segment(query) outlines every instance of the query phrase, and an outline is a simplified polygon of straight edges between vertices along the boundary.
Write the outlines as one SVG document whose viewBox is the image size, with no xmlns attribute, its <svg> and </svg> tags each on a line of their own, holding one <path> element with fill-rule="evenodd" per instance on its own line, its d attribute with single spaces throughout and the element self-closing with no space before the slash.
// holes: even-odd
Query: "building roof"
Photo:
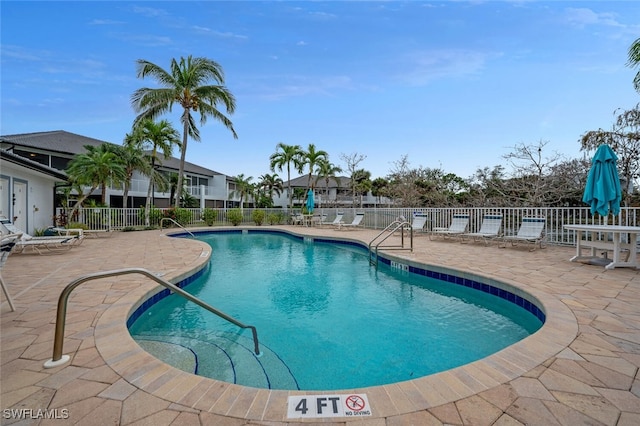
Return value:
<svg viewBox="0 0 640 426">
<path fill-rule="evenodd" d="M 104 143 L 111 143 L 104 141 L 60 130 L 54 131 L 40 132 L 0 136 L 0 142 L 4 144 L 11 144 L 22 147 L 26 147 L 73 155 L 85 152 L 84 145 L 98 146 Z"/>
<path fill-rule="evenodd" d="M 42 164 L 2 149 L 0 149 L 0 158 L 2 161 L 6 161 L 44 174 L 62 180 L 67 181 L 68 177 L 65 172 Z"/>
<path fill-rule="evenodd" d="M 29 148 L 63 154 L 74 155 L 86 152 L 84 145 L 100 146 L 104 143 L 113 143 L 92 138 L 60 130 L 55 131 L 39 132 L 9 135 L 0 136 L 0 144 L 5 145 L 3 148 L 8 149 L 7 145 L 23 148 Z M 189 162 L 185 161 L 185 172 L 197 174 L 205 176 L 222 175 L 224 174 L 197 165 Z M 178 171 L 180 162 L 178 158 L 172 157 L 168 159 L 162 159 L 162 168 L 171 169 Z"/>
</svg>

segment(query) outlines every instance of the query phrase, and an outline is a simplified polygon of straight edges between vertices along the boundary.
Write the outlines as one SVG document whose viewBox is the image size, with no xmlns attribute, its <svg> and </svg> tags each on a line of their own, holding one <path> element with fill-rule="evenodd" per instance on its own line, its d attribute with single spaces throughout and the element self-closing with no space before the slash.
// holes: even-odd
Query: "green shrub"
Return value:
<svg viewBox="0 0 640 426">
<path fill-rule="evenodd" d="M 254 210 L 252 213 L 252 219 L 257 226 L 261 226 L 264 220 L 266 213 L 262 210 Z"/>
<path fill-rule="evenodd" d="M 284 216 L 283 213 L 270 213 L 267 218 L 268 223 L 271 225 L 280 224 L 284 220 Z"/>
<path fill-rule="evenodd" d="M 150 208 L 149 218 L 150 222 L 150 226 L 158 226 L 163 216 L 163 212 L 159 209 L 152 205 Z M 144 223 L 145 211 L 145 207 L 141 206 L 138 211 L 138 217 L 140 222 Z"/>
<path fill-rule="evenodd" d="M 213 226 L 213 225 L 217 219 L 217 211 L 210 208 L 205 208 L 202 213 L 202 219 L 206 224 L 208 226 Z"/>
<path fill-rule="evenodd" d="M 240 209 L 232 209 L 227 212 L 227 220 L 232 223 L 233 226 L 237 226 L 241 223 L 243 222 L 243 215 Z"/>
<path fill-rule="evenodd" d="M 189 210 L 181 208 L 170 208 L 163 211 L 163 218 L 169 218 L 173 220 L 185 228 L 191 221 L 191 213 Z"/>
<path fill-rule="evenodd" d="M 90 229 L 89 226 L 83 223 L 77 222 L 69 222 L 67 226 L 65 226 L 65 228 L 70 229 L 79 229 L 88 230 Z"/>
</svg>

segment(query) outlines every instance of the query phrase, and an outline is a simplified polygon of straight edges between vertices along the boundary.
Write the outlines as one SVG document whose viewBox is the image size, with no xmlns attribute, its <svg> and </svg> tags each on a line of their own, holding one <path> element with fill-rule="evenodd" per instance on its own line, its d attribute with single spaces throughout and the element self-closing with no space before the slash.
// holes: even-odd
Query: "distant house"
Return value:
<svg viewBox="0 0 640 426">
<path fill-rule="evenodd" d="M 31 234 L 37 229 L 45 228 L 53 224 L 53 217 L 55 213 L 55 196 L 57 188 L 68 185 L 66 173 L 28 158 L 0 148 L 0 215 L 10 219 L 21 229 Z"/>
<path fill-rule="evenodd" d="M 355 199 L 351 186 L 351 179 L 343 176 L 337 176 L 336 179 L 330 178 L 328 184 L 325 178 L 318 179 L 317 175 L 312 175 L 311 179 L 314 189 L 314 199 L 316 207 L 341 207 L 345 208 L 354 207 L 374 207 L 383 205 L 388 206 L 390 202 L 388 198 L 384 197 L 374 197 L 370 191 L 366 194 L 356 194 Z M 293 194 L 293 206 L 302 206 L 305 200 L 306 191 L 309 189 L 309 175 L 304 175 L 290 180 Z M 278 207 L 283 207 L 288 206 L 289 200 L 288 191 L 289 183 L 284 181 L 282 194 L 278 197 L 274 197 L 274 205 Z"/>
<path fill-rule="evenodd" d="M 70 160 L 77 154 L 85 152 L 84 145 L 98 146 L 109 142 L 67 132 L 62 130 L 0 136 L 0 150 L 25 158 L 49 168 L 61 171 L 65 170 Z M 185 161 L 184 175 L 185 192 L 199 200 L 199 207 L 220 207 L 235 206 L 239 201 L 234 192 L 234 179 L 221 173 Z M 145 204 L 149 181 L 146 176 L 135 174 L 132 180 L 127 206 L 136 208 Z M 111 185 L 107 191 L 107 204 L 112 207 L 123 207 L 123 192 L 121 187 L 117 185 Z M 179 159 L 172 157 L 168 159 L 162 159 L 158 170 L 167 174 L 177 173 L 179 169 Z M 157 188 L 153 193 L 153 204 L 158 207 L 168 207 L 170 203 L 170 192 L 162 192 Z M 90 197 L 98 199 L 100 195 L 98 189 Z"/>
</svg>

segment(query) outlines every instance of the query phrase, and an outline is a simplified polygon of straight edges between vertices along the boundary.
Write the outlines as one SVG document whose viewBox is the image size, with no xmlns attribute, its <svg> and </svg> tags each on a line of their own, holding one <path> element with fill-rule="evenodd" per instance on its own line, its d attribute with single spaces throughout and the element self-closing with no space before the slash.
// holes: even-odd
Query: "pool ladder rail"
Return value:
<svg viewBox="0 0 640 426">
<path fill-rule="evenodd" d="M 72 291 L 81 284 L 85 282 L 102 278 L 111 277 L 129 274 L 142 274 L 175 293 L 198 305 L 212 313 L 236 325 L 241 328 L 245 328 L 251 329 L 254 343 L 254 351 L 257 357 L 261 356 L 256 327 L 247 325 L 212 307 L 205 302 L 190 294 L 177 286 L 142 268 L 127 268 L 89 274 L 85 275 L 76 279 L 67 285 L 60 294 L 58 302 L 54 340 L 53 354 L 52 358 L 44 363 L 44 368 L 53 368 L 64 364 L 70 360 L 70 355 L 62 355 L 63 349 L 64 335 L 66 319 L 66 314 L 68 299 Z"/>
<path fill-rule="evenodd" d="M 407 221 L 404 217 L 400 216 L 385 228 L 375 237 L 371 240 L 368 246 L 369 256 L 369 261 L 370 265 L 378 266 L 378 252 L 379 248 L 390 250 L 408 250 L 413 251 L 413 229 L 410 222 Z M 400 231 L 400 245 L 386 245 L 381 247 L 381 244 L 398 231 Z M 405 230 L 409 236 L 409 246 L 405 248 Z"/>
<path fill-rule="evenodd" d="M 165 217 L 161 219 L 160 224 L 160 230 L 163 230 L 162 225 L 165 220 L 169 221 L 173 223 L 177 226 L 182 229 L 186 232 L 191 235 L 191 237 L 195 238 L 195 235 L 183 226 L 173 219 L 171 218 Z"/>
</svg>

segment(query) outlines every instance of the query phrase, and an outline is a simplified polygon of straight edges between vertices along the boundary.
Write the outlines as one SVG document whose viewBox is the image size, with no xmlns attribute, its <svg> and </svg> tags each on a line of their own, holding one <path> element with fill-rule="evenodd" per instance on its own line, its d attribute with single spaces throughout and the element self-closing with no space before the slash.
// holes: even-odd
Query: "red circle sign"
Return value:
<svg viewBox="0 0 640 426">
<path fill-rule="evenodd" d="M 366 404 L 365 403 L 364 399 L 357 395 L 351 395 L 346 398 L 345 403 L 347 407 L 348 408 L 354 411 L 360 411 L 364 409 Z"/>
</svg>

